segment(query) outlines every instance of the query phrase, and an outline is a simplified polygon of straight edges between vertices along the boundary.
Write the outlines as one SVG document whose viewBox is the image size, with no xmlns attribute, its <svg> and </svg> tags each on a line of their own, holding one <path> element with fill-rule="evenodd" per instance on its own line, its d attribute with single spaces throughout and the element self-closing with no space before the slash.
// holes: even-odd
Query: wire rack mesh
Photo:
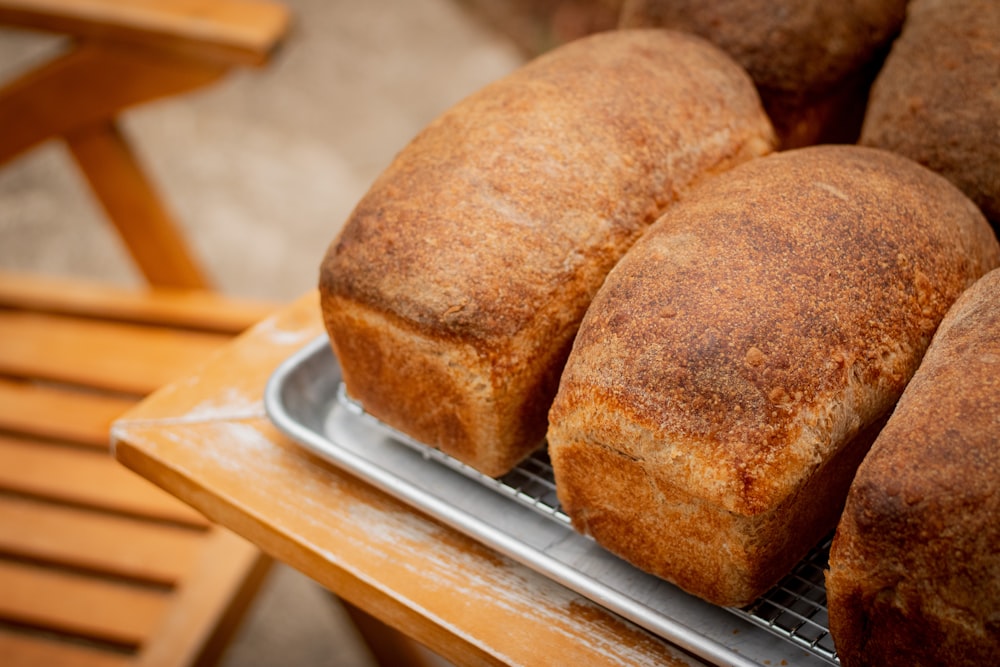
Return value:
<svg viewBox="0 0 1000 667">
<path fill-rule="evenodd" d="M 778 584 L 748 607 L 726 609 L 760 628 L 796 645 L 812 655 L 832 665 L 839 665 L 829 628 L 824 573 L 828 562 L 832 534 L 818 545 Z M 352 412 L 373 422 L 394 439 L 415 449 L 426 459 L 436 461 L 564 525 L 571 525 L 571 519 L 561 506 L 557 496 L 553 469 L 545 447 L 537 451 L 504 476 L 494 479 L 438 450 L 412 439 L 375 419 L 357 402 L 350 398 L 341 383 L 338 393 L 339 402 Z"/>
<path fill-rule="evenodd" d="M 786 577 L 754 603 L 745 608 L 730 610 L 754 624 L 791 642 L 834 665 L 839 664 L 829 628 L 824 574 L 827 564 L 832 536 L 828 536 L 807 555 Z"/>
</svg>

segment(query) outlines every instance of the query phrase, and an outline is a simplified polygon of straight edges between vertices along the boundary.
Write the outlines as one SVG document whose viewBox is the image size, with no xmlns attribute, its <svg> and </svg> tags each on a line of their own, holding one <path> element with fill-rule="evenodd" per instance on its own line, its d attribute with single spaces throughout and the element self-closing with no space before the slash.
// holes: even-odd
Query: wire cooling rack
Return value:
<svg viewBox="0 0 1000 667">
<path fill-rule="evenodd" d="M 735 613 L 747 619 L 752 623 L 793 643 L 833 664 L 839 664 L 829 628 L 824 573 L 827 566 L 832 536 L 829 536 L 813 549 L 782 581 L 751 605 L 743 609 L 730 609 Z"/>
<path fill-rule="evenodd" d="M 833 665 L 839 665 L 832 638 L 829 632 L 824 573 L 828 563 L 832 534 L 814 548 L 784 579 L 752 604 L 743 608 L 725 608 L 730 612 Z M 553 469 L 546 448 L 540 449 L 504 476 L 492 478 L 434 448 L 429 447 L 377 421 L 361 405 L 349 396 L 341 382 L 337 396 L 338 402 L 351 412 L 377 424 L 394 439 L 418 451 L 424 458 L 436 461 L 559 523 L 571 526 L 571 519 L 561 507 L 556 492 Z"/>
</svg>

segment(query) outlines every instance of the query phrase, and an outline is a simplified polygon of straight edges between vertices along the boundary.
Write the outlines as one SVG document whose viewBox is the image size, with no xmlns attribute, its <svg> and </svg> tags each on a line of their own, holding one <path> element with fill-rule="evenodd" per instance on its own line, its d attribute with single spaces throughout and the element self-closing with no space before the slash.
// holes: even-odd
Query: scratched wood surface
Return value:
<svg viewBox="0 0 1000 667">
<path fill-rule="evenodd" d="M 322 332 L 317 295 L 311 292 L 230 344 L 197 373 L 161 389 L 114 424 L 112 438 L 117 458 L 129 467 L 379 619 L 399 629 L 456 664 L 579 665 L 697 665 L 702 663 L 558 584 L 450 529 L 314 456 L 278 432 L 266 416 L 262 398 L 266 382 L 277 365 Z"/>
</svg>

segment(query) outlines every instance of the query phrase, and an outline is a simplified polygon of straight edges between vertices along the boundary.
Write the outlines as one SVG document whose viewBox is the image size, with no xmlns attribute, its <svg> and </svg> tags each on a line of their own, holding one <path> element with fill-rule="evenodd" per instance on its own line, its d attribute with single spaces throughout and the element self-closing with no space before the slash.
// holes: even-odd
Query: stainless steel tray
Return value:
<svg viewBox="0 0 1000 667">
<path fill-rule="evenodd" d="M 732 609 L 713 606 L 637 569 L 573 530 L 556 499 L 548 457 L 542 451 L 501 479 L 491 479 L 431 448 L 415 443 L 371 417 L 342 393 L 339 367 L 325 335 L 313 341 L 274 370 L 264 395 L 267 413 L 279 429 L 310 451 L 470 536 L 707 661 L 720 665 L 790 665 L 813 666 L 838 664 L 827 628 L 823 575 L 828 543 L 819 545 L 784 581 L 747 609 Z"/>
</svg>

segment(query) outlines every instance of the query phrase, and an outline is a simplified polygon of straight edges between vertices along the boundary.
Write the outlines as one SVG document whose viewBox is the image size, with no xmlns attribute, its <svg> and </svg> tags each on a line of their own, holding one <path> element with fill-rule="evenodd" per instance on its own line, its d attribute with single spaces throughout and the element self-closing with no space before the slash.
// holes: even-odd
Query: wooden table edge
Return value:
<svg viewBox="0 0 1000 667">
<path fill-rule="evenodd" d="M 280 536 L 256 511 L 197 483 L 163 457 L 153 455 L 154 443 L 165 436 L 180 437 L 191 428 L 234 424 L 265 430 L 275 448 L 298 448 L 285 436 L 279 433 L 267 417 L 262 404 L 264 387 L 276 366 L 323 333 L 316 292 L 310 292 L 238 336 L 193 376 L 165 386 L 112 425 L 112 447 L 117 461 L 158 485 L 213 520 L 251 542 L 267 554 L 295 568 L 346 601 L 417 640 L 447 659 L 463 665 L 533 664 L 528 660 L 519 661 L 501 646 L 491 646 L 467 634 L 453 622 L 432 613 L 417 600 L 394 593 L 332 552 L 324 561 L 296 542 L 292 535 Z M 705 663 L 609 611 L 546 579 L 580 600 L 590 618 L 581 623 L 601 630 L 601 641 L 620 640 L 620 656 L 608 655 L 608 664 L 700 665 Z M 489 549 L 456 530 L 442 524 L 346 472 L 326 464 L 326 473 L 345 487 L 357 490 L 357 503 L 397 506 L 430 529 L 449 535 L 447 539 Z M 216 410 L 198 414 L 197 408 L 218 397 L 222 387 L 209 382 L 202 388 L 198 383 L 216 375 L 229 378 L 233 366 L 253 360 L 252 372 L 238 374 L 259 395 L 261 403 L 215 404 Z M 485 568 L 516 568 L 524 574 L 541 577 L 527 567 L 494 553 L 481 564 Z M 616 651 L 604 646 L 594 655 Z M 524 658 L 532 651 L 520 650 L 513 652 Z M 303 458 L 313 456 L 301 449 Z"/>
</svg>

